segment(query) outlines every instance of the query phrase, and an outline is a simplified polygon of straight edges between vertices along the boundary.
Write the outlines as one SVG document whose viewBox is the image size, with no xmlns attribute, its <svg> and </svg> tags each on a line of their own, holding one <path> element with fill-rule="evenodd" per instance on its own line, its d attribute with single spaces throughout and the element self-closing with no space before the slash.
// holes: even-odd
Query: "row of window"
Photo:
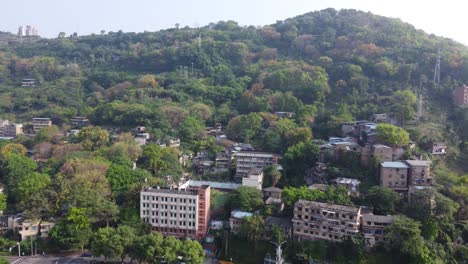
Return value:
<svg viewBox="0 0 468 264">
<path fill-rule="evenodd" d="M 310 213 L 315 214 L 323 214 L 321 215 L 326 216 L 329 218 L 339 218 L 340 214 L 335 212 L 325 211 L 321 211 L 320 209 L 314 210 L 316 209 L 311 209 L 310 208 Z M 355 216 L 353 215 L 341 214 L 341 218 L 346 218 L 352 220 L 353 220 Z M 296 207 L 297 209 L 297 211 L 302 212 L 304 208 L 300 207 Z M 304 210 L 306 214 L 307 213 L 309 212 L 309 208 L 305 208 Z"/>
<path fill-rule="evenodd" d="M 191 203 L 195 204 L 196 203 L 196 199 L 185 198 L 167 197 L 151 196 L 147 195 L 143 195 L 142 198 L 142 200 L 147 200 L 167 202 L 180 203 Z"/>
<path fill-rule="evenodd" d="M 151 211 L 151 216 L 167 217 L 176 218 L 185 218 L 194 219 L 196 218 L 195 214 L 177 213 L 165 212 L 161 212 Z M 150 211 L 148 210 L 143 210 L 141 211 L 143 216 L 148 216 L 150 215 Z"/>
<path fill-rule="evenodd" d="M 166 224 L 172 225 L 176 225 L 184 227 L 195 227 L 195 222 L 185 221 L 179 221 L 163 219 L 156 219 L 152 218 L 152 219 L 145 218 L 145 221 L 149 223 L 156 224 L 163 224 L 168 225 Z"/>
<path fill-rule="evenodd" d="M 184 211 L 186 210 L 191 211 L 195 211 L 197 207 L 193 206 L 181 206 L 162 204 L 155 204 L 153 203 L 152 202 L 151 207 L 149 203 L 142 203 L 142 208 L 151 208 L 149 207 L 156 209 L 164 209 L 173 210 Z"/>
<path fill-rule="evenodd" d="M 196 231 L 194 230 L 181 229 L 175 228 L 157 227 L 153 227 L 152 230 L 155 231 L 163 233 L 179 234 L 183 235 L 184 234 L 195 234 Z"/>
</svg>

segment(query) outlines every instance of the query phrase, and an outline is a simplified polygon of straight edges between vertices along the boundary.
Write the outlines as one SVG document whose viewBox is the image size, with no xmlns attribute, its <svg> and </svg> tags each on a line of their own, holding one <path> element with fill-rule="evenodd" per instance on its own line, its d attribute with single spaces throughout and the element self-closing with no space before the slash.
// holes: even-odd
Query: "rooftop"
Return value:
<svg viewBox="0 0 468 264">
<path fill-rule="evenodd" d="M 296 202 L 295 206 L 303 204 L 301 205 L 305 206 L 316 207 L 327 210 L 332 210 L 348 212 L 354 213 L 358 213 L 360 209 L 359 207 L 349 206 L 325 203 L 313 201 L 309 201 L 300 199 Z"/>
<path fill-rule="evenodd" d="M 253 216 L 253 213 L 249 212 L 246 212 L 238 210 L 233 210 L 231 213 L 231 217 L 234 218 L 241 219 L 246 217 L 249 218 Z"/>
<path fill-rule="evenodd" d="M 389 161 L 381 163 L 381 166 L 385 168 L 409 168 L 409 167 L 406 163 L 399 161 Z"/>
<path fill-rule="evenodd" d="M 360 181 L 356 179 L 347 178 L 341 177 L 339 177 L 333 180 L 333 181 L 337 183 L 338 184 L 344 184 L 359 185 L 360 183 Z"/>
<path fill-rule="evenodd" d="M 363 214 L 361 215 L 363 222 L 371 222 L 386 223 L 391 224 L 393 220 L 393 217 L 390 215 L 381 215 L 367 214 Z"/>
<path fill-rule="evenodd" d="M 263 191 L 269 192 L 273 192 L 280 193 L 282 192 L 282 189 L 275 187 L 271 186 L 273 187 L 264 188 Z"/>
<path fill-rule="evenodd" d="M 279 227 L 284 227 L 288 228 L 292 226 L 292 222 L 290 218 L 282 217 L 278 217 L 270 216 L 265 219 L 265 225 L 275 225 Z"/>
<path fill-rule="evenodd" d="M 429 166 L 431 162 L 430 160 L 406 160 L 405 162 L 409 164 L 411 166 Z"/>
<path fill-rule="evenodd" d="M 189 180 L 179 187 L 181 188 L 196 187 L 198 187 L 206 185 L 210 186 L 212 188 L 217 189 L 234 190 L 242 186 L 241 184 L 229 182 L 223 182 L 205 181 L 193 180 Z"/>
<path fill-rule="evenodd" d="M 156 188 L 149 187 L 144 189 L 143 189 L 142 193 L 149 193 L 147 192 L 154 193 L 166 193 L 184 195 L 197 195 L 197 191 L 192 189 L 176 189 L 158 188 L 160 187 Z"/>
<path fill-rule="evenodd" d="M 391 147 L 381 144 L 374 144 L 373 147 L 376 148 L 389 148 L 390 150 Z"/>
</svg>

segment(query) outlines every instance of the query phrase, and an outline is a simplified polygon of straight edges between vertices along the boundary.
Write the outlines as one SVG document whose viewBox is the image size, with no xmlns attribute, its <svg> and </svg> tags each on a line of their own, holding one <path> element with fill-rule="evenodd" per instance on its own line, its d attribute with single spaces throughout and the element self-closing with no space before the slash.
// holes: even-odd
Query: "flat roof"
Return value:
<svg viewBox="0 0 468 264">
<path fill-rule="evenodd" d="M 381 166 L 385 168 L 409 168 L 409 167 L 406 163 L 399 161 L 386 161 L 381 163 Z"/>
<path fill-rule="evenodd" d="M 406 160 L 406 164 L 407 163 L 412 166 L 428 166 L 432 163 L 431 162 L 430 160 Z"/>
<path fill-rule="evenodd" d="M 231 213 L 231 217 L 239 219 L 245 218 L 249 218 L 253 216 L 253 213 L 249 212 L 246 212 L 238 210 L 233 210 Z"/>
<path fill-rule="evenodd" d="M 358 207 L 352 206 L 348 206 L 333 204 L 304 200 L 301 199 L 296 202 L 295 206 L 299 205 L 297 204 L 301 204 L 304 206 L 312 206 L 327 210 L 334 210 L 348 212 L 356 213 L 359 212 L 360 208 Z"/>
<path fill-rule="evenodd" d="M 200 187 L 206 185 L 210 186 L 211 188 L 218 189 L 234 190 L 242 186 L 241 184 L 230 182 L 222 182 L 206 181 L 192 180 L 188 180 L 187 182 L 180 186 L 180 188 L 193 187 Z"/>
<path fill-rule="evenodd" d="M 393 217 L 390 215 L 381 215 L 367 214 L 363 214 L 361 215 L 363 222 L 372 221 L 370 222 L 386 223 L 391 224 L 393 221 Z"/>
</svg>

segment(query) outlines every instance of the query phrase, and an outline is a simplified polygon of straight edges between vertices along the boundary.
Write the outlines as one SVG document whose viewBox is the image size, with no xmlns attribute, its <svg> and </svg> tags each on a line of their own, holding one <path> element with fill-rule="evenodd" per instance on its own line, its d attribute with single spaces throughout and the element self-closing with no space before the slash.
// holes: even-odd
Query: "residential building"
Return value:
<svg viewBox="0 0 468 264">
<path fill-rule="evenodd" d="M 252 187 L 258 189 L 258 190 L 262 190 L 263 179 L 264 175 L 263 170 L 262 168 L 252 168 L 248 174 L 242 178 L 242 186 Z"/>
<path fill-rule="evenodd" d="M 21 134 L 23 134 L 23 126 L 22 124 L 12 123 L 8 123 L 1 127 L 0 134 L 4 137 L 16 137 Z"/>
<path fill-rule="evenodd" d="M 210 187 L 206 185 L 197 188 L 177 189 L 146 188 L 141 193 L 140 216 L 143 220 L 151 225 L 153 231 L 159 232 L 167 236 L 184 237 L 195 239 L 201 239 L 205 237 L 208 230 L 210 211 Z"/>
<path fill-rule="evenodd" d="M 386 227 L 392 223 L 393 219 L 392 215 L 386 215 L 362 214 L 361 217 L 362 232 L 364 236 L 367 245 L 371 247 L 378 243 L 384 242 L 386 240 L 385 235 L 385 231 Z"/>
<path fill-rule="evenodd" d="M 430 164 L 431 162 L 427 160 L 407 160 L 405 161 L 409 166 L 408 176 L 409 180 L 409 185 L 429 186 L 433 185 L 433 179 L 430 173 Z"/>
<path fill-rule="evenodd" d="M 237 158 L 236 165 L 236 173 L 235 177 L 238 181 L 242 181 L 242 178 L 248 175 L 252 168 L 258 168 L 263 169 L 266 167 L 278 164 L 278 156 L 274 154 L 270 153 L 256 152 L 239 152 L 235 154 L 236 160 Z"/>
<path fill-rule="evenodd" d="M 34 117 L 33 119 L 32 117 L 33 132 L 36 134 L 43 128 L 52 126 L 52 122 L 50 118 L 46 118 Z"/>
<path fill-rule="evenodd" d="M 281 118 L 293 118 L 295 114 L 294 112 L 274 112 L 275 115 Z"/>
<path fill-rule="evenodd" d="M 347 194 L 353 196 L 358 196 L 359 194 L 359 189 L 360 181 L 356 179 L 347 178 L 341 177 L 339 177 L 331 181 L 338 186 L 344 186 L 347 190 L 348 191 Z"/>
<path fill-rule="evenodd" d="M 270 198 L 281 199 L 281 197 L 282 189 L 275 187 L 267 187 L 269 188 L 265 188 L 262 190 L 264 198 L 266 199 Z"/>
<path fill-rule="evenodd" d="M 229 219 L 229 225 L 232 233 L 233 233 L 237 234 L 240 230 L 240 228 L 244 220 L 247 218 L 253 217 L 253 213 L 249 212 L 245 212 L 238 210 L 234 210 L 231 212 L 231 216 Z"/>
<path fill-rule="evenodd" d="M 74 128 L 79 128 L 87 126 L 90 124 L 89 119 L 88 119 L 85 117 L 79 116 L 75 116 L 70 119 L 71 126 Z"/>
<path fill-rule="evenodd" d="M 361 150 L 361 163 L 364 165 L 368 166 L 371 164 L 372 160 L 380 161 L 381 162 L 388 161 L 392 161 L 393 159 L 393 149 L 390 147 L 385 145 L 379 144 L 366 144 Z"/>
<path fill-rule="evenodd" d="M 39 220 L 25 219 L 20 216 L 9 216 L 8 219 L 8 229 L 13 231 L 15 234 L 19 234 L 21 236 L 21 240 L 24 240 L 32 236 L 35 237 L 39 236 L 43 238 L 48 237 L 49 232 L 55 225 L 54 221 L 43 221 Z"/>
<path fill-rule="evenodd" d="M 293 228 L 293 234 L 296 239 L 301 240 L 316 240 L 320 239 L 334 241 L 342 241 L 359 233 L 361 208 L 357 207 L 324 203 L 313 201 L 300 200 L 295 203 L 294 209 Z"/>
<path fill-rule="evenodd" d="M 460 87 L 459 87 L 454 90 L 453 96 L 454 104 L 458 106 L 464 106 L 468 105 L 468 85 L 464 85 Z"/>
<path fill-rule="evenodd" d="M 21 84 L 22 87 L 35 87 L 36 85 L 36 80 L 34 79 L 22 79 Z"/>
<path fill-rule="evenodd" d="M 225 172 L 229 171 L 231 164 L 232 160 L 232 156 L 226 151 L 222 151 L 222 152 L 216 154 L 215 163 L 214 172 Z"/>
<path fill-rule="evenodd" d="M 444 142 L 433 142 L 432 144 L 431 153 L 434 155 L 445 155 L 447 152 L 447 144 Z"/>
<path fill-rule="evenodd" d="M 395 191 L 400 192 L 406 192 L 408 189 L 408 173 L 409 167 L 407 163 L 399 161 L 389 161 L 381 163 L 380 180 L 380 186 L 389 188 Z"/>
</svg>

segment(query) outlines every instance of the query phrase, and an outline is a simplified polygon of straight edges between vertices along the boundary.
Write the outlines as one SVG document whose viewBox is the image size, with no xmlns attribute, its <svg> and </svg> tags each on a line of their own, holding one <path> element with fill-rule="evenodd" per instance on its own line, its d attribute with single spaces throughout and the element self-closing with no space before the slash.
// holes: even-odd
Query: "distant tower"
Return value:
<svg viewBox="0 0 468 264">
<path fill-rule="evenodd" d="M 434 72 L 434 83 L 437 83 L 438 86 L 440 83 L 440 76 L 441 58 L 441 51 L 439 47 L 438 51 L 437 60 Z"/>
<path fill-rule="evenodd" d="M 20 37 L 22 37 L 24 35 L 23 26 L 20 26 L 18 29 L 18 34 L 16 34 Z"/>
</svg>

